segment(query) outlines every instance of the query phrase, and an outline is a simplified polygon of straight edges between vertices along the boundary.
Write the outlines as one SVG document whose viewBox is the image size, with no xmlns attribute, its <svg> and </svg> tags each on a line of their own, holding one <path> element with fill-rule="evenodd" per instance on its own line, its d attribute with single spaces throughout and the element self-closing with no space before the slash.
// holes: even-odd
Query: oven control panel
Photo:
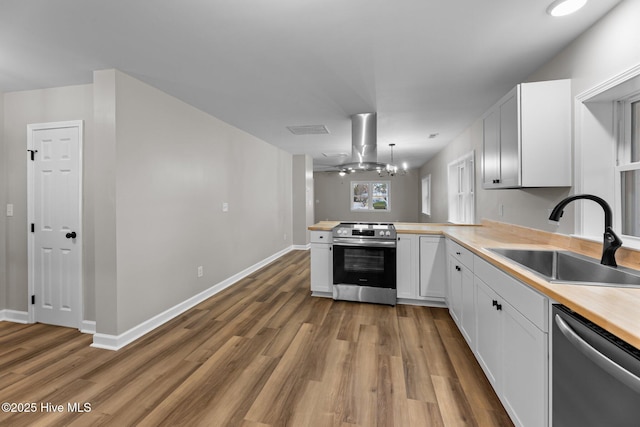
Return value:
<svg viewBox="0 0 640 427">
<path fill-rule="evenodd" d="M 366 239 L 382 239 L 387 240 L 396 239 L 396 232 L 393 224 L 369 223 L 341 223 L 333 229 L 333 236 L 343 238 Z"/>
</svg>

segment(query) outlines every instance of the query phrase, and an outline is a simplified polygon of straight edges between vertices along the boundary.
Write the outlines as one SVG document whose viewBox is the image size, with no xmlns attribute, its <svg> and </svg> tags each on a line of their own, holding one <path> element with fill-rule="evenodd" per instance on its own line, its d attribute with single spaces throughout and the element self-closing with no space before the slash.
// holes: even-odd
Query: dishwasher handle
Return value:
<svg viewBox="0 0 640 427">
<path fill-rule="evenodd" d="M 603 354 L 593 347 L 582 338 L 563 320 L 559 314 L 555 314 L 555 322 L 562 334 L 580 351 L 598 366 L 619 381 L 638 393 L 640 393 L 640 378 L 615 362 Z"/>
</svg>

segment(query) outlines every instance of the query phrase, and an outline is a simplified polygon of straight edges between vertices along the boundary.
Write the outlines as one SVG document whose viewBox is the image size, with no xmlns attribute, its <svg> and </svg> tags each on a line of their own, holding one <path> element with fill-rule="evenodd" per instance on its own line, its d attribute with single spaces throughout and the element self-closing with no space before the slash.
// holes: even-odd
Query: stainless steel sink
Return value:
<svg viewBox="0 0 640 427">
<path fill-rule="evenodd" d="M 532 271 L 551 283 L 577 284 L 619 287 L 640 287 L 640 271 L 618 266 L 612 267 L 600 264 L 599 260 L 568 251 L 558 251 L 488 248 L 493 252 L 509 259 Z"/>
</svg>

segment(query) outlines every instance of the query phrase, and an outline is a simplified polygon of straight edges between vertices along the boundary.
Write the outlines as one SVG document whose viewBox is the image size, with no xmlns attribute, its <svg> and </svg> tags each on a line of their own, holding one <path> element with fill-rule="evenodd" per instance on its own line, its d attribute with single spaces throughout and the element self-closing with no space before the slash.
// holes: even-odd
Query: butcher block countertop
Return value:
<svg viewBox="0 0 640 427">
<path fill-rule="evenodd" d="M 550 283 L 516 263 L 491 252 L 486 248 L 509 248 L 555 250 L 568 250 L 598 259 L 601 255 L 602 244 L 578 238 L 502 223 L 484 220 L 482 224 L 477 226 L 421 223 L 394 223 L 398 234 L 420 234 L 445 235 L 473 252 L 480 257 L 554 300 L 568 307 L 638 348 L 640 348 L 640 288 L 624 288 L 597 286 L 558 284 Z M 622 248 L 616 254 L 617 264 L 631 268 L 640 269 L 640 252 Z M 330 231 L 339 221 L 324 221 L 311 226 L 308 230 L 321 231 Z"/>
</svg>

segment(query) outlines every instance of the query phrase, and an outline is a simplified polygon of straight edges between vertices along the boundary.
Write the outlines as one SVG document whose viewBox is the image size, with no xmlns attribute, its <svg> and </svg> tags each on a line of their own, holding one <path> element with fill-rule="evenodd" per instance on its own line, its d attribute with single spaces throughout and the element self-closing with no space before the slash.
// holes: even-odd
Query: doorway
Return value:
<svg viewBox="0 0 640 427">
<path fill-rule="evenodd" d="M 83 121 L 55 122 L 27 125 L 28 237 L 29 298 L 29 321 L 69 327 L 80 328 L 83 314 L 82 293 L 82 149 Z"/>
</svg>

